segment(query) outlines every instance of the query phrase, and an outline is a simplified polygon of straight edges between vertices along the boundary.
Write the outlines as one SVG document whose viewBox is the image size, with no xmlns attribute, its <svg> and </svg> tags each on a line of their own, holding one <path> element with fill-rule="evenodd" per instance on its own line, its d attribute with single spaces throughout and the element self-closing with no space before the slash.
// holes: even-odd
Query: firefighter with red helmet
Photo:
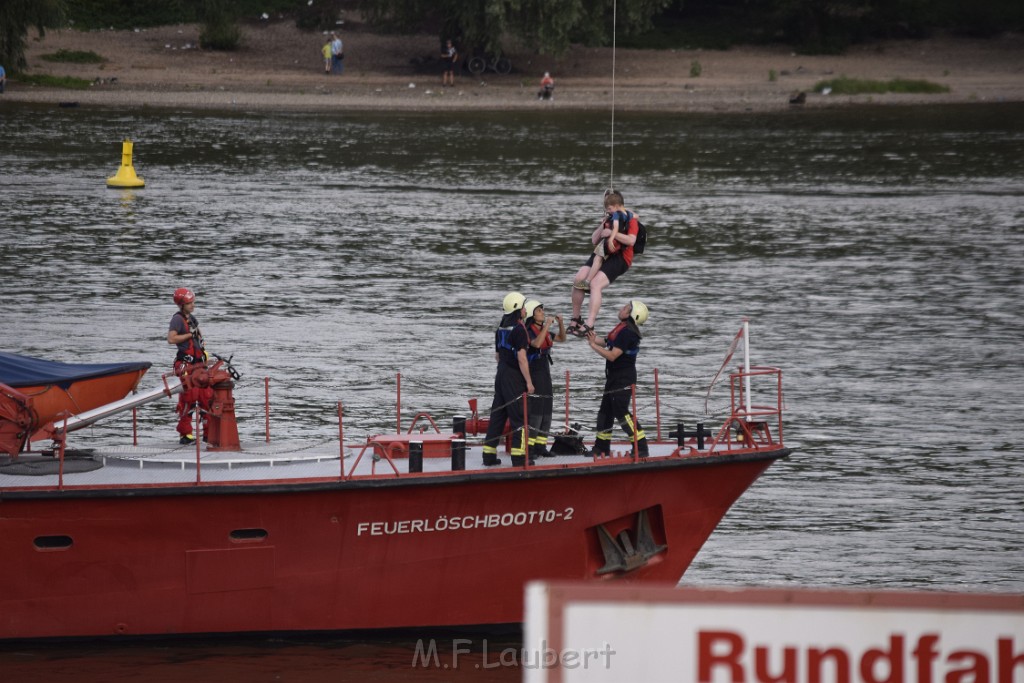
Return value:
<svg viewBox="0 0 1024 683">
<path fill-rule="evenodd" d="M 193 365 L 205 363 L 207 356 L 203 339 L 197 320 L 193 314 L 195 307 L 195 294 L 189 289 L 182 287 L 174 291 L 173 300 L 179 310 L 172 316 L 167 337 L 168 343 L 177 346 L 177 352 L 174 363 L 174 375 L 181 377 L 186 376 Z M 208 411 L 213 394 L 213 389 L 196 387 L 180 393 L 176 412 L 180 415 L 177 427 L 180 445 L 195 443 L 193 431 L 193 410 L 197 405 L 204 413 Z"/>
</svg>

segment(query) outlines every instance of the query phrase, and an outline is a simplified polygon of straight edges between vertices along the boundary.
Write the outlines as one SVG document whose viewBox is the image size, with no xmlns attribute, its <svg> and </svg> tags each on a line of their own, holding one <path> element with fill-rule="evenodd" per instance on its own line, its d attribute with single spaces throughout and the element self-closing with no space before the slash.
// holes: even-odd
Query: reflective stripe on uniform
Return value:
<svg viewBox="0 0 1024 683">
<path fill-rule="evenodd" d="M 632 437 L 635 430 L 636 430 L 634 422 L 631 415 L 627 413 L 624 418 L 627 433 Z M 646 438 L 645 432 L 641 428 L 636 436 L 637 440 L 644 439 Z"/>
</svg>

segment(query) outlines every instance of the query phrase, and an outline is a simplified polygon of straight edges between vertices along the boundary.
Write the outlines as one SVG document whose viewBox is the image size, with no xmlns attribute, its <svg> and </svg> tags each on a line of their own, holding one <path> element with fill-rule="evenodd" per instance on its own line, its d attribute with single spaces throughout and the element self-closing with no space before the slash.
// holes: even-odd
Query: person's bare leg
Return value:
<svg viewBox="0 0 1024 683">
<path fill-rule="evenodd" d="M 586 325 L 590 327 L 594 326 L 596 318 L 601 306 L 602 300 L 603 289 L 610 284 L 606 274 L 599 272 L 590 283 L 590 294 L 589 311 Z"/>
<path fill-rule="evenodd" d="M 593 281 L 597 274 L 600 270 L 604 260 L 603 258 L 595 254 L 594 261 L 585 278 L 585 282 L 589 283 Z"/>
<path fill-rule="evenodd" d="M 585 295 L 585 291 L 573 287 L 571 296 L 572 298 L 572 318 L 577 318 L 581 316 L 582 305 Z M 589 270 L 589 266 L 582 266 L 577 273 L 574 279 L 574 282 L 578 281 L 587 277 Z"/>
</svg>

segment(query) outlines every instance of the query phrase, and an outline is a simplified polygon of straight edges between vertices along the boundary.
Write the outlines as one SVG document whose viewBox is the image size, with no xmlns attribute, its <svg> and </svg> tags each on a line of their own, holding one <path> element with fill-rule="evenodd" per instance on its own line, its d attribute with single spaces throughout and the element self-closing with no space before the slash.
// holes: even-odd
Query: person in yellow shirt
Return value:
<svg viewBox="0 0 1024 683">
<path fill-rule="evenodd" d="M 331 73 L 333 57 L 332 52 L 332 45 L 330 40 L 327 40 L 322 47 L 322 55 L 324 62 L 324 69 L 325 73 L 329 74 Z"/>
</svg>

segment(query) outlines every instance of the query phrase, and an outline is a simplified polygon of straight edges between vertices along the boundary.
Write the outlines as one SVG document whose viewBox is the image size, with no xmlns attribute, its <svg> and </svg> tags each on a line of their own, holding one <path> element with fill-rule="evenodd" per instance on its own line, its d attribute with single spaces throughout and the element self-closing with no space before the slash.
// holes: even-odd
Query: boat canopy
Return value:
<svg viewBox="0 0 1024 683">
<path fill-rule="evenodd" d="M 75 382 L 88 379 L 148 370 L 153 365 L 149 362 L 138 362 L 103 364 L 72 364 L 29 357 L 11 353 L 0 352 L 0 382 L 12 388 L 48 385 L 56 385 L 65 390 Z"/>
</svg>

